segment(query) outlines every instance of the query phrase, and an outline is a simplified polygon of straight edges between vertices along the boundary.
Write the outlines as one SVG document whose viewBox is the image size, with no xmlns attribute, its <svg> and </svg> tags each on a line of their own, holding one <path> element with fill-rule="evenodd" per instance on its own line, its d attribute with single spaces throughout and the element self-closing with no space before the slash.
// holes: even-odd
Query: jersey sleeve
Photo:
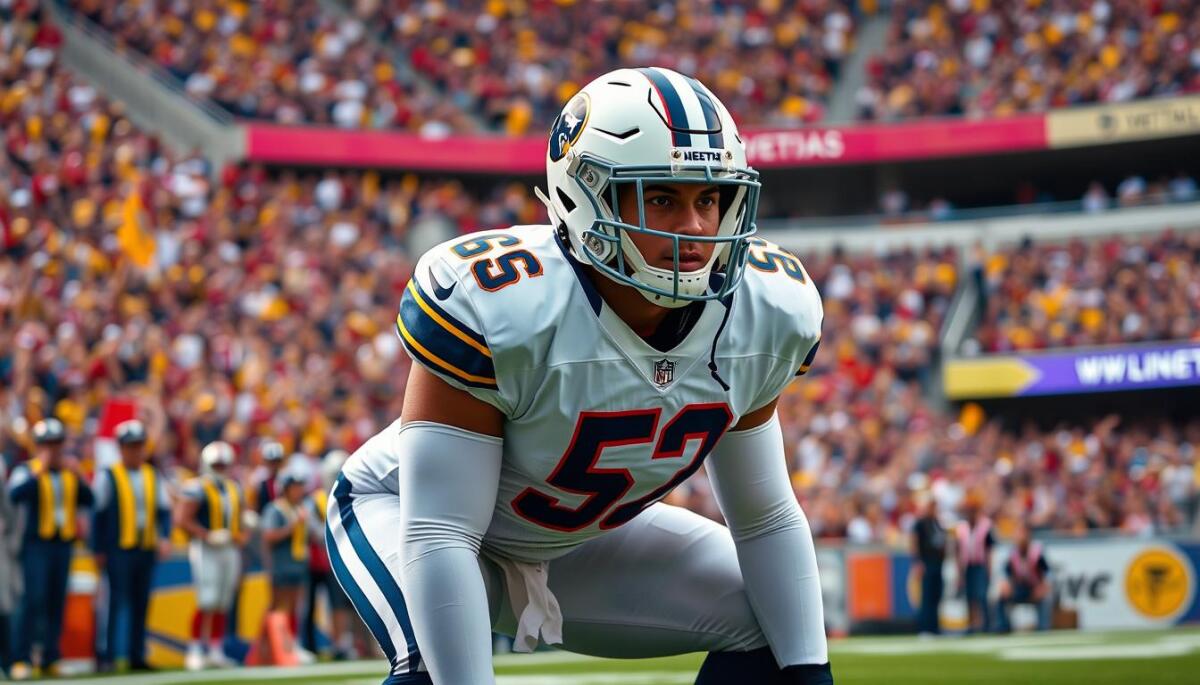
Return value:
<svg viewBox="0 0 1200 685">
<path fill-rule="evenodd" d="M 274 530 L 285 527 L 287 523 L 286 519 L 281 510 L 272 502 L 265 508 L 263 516 L 263 528 L 266 530 Z"/>
<path fill-rule="evenodd" d="M 767 274 L 763 281 L 762 295 L 767 298 L 771 318 L 772 346 L 777 358 L 776 364 L 766 380 L 754 404 L 755 408 L 764 406 L 777 398 L 794 379 L 807 373 L 814 362 L 820 342 L 823 319 L 823 308 L 818 290 L 796 257 L 768 243 L 770 248 L 785 256 L 794 266 Z"/>
<path fill-rule="evenodd" d="M 201 502 L 205 497 L 204 489 L 202 484 L 199 479 L 191 479 L 185 483 L 181 491 L 183 498 L 197 502 Z"/>
<path fill-rule="evenodd" d="M 445 246 L 440 246 L 427 253 L 417 262 L 413 277 L 404 291 L 396 323 L 397 331 L 406 350 L 412 359 L 450 384 L 495 407 L 510 416 L 512 407 L 502 390 L 503 380 L 498 376 L 492 348 L 489 344 L 483 320 L 472 301 L 471 289 L 479 286 L 464 277 L 467 273 L 464 266 L 454 263 L 455 255 Z"/>
</svg>

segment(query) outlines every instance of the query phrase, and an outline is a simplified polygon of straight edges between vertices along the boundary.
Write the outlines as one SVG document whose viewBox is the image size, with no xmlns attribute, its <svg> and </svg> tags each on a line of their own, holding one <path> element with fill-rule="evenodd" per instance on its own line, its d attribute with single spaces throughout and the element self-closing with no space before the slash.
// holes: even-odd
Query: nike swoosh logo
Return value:
<svg viewBox="0 0 1200 685">
<path fill-rule="evenodd" d="M 437 280 L 431 268 L 429 272 L 429 277 L 433 287 L 433 294 L 439 301 L 443 301 L 450 297 L 457 283 L 452 283 L 450 287 L 447 288 L 442 286 Z"/>
</svg>

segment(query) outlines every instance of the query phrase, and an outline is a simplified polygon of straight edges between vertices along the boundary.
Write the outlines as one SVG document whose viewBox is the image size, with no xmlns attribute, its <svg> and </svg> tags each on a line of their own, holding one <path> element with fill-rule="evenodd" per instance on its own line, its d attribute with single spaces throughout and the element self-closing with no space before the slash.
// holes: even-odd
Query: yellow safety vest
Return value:
<svg viewBox="0 0 1200 685">
<path fill-rule="evenodd" d="M 281 497 L 276 500 L 276 506 L 279 508 L 287 515 L 294 518 L 291 537 L 291 551 L 293 559 L 297 561 L 303 561 L 306 559 L 307 547 L 307 527 L 300 519 L 298 513 L 285 498 Z"/>
<path fill-rule="evenodd" d="M 76 511 L 78 488 L 78 480 L 74 473 L 65 470 L 59 471 L 62 484 L 64 519 L 61 531 L 57 529 L 54 514 L 55 510 L 54 493 L 51 475 L 44 468 L 40 460 L 34 459 L 29 462 L 30 472 L 37 477 L 39 494 L 38 503 L 38 534 L 41 539 L 50 540 L 56 538 L 56 532 L 60 532 L 63 541 L 74 541 L 76 537 Z"/>
<path fill-rule="evenodd" d="M 237 486 L 230 480 L 222 478 L 226 497 L 230 499 L 230 518 L 228 522 L 224 521 L 221 499 L 217 486 L 216 478 L 206 477 L 201 480 L 206 496 L 209 512 L 209 529 L 214 531 L 226 528 L 235 536 L 240 533 L 240 496 Z"/>
<path fill-rule="evenodd" d="M 326 519 L 327 511 L 327 503 L 328 493 L 324 490 L 319 489 L 312 493 L 316 506 L 317 512 L 321 522 L 324 523 Z"/>
<path fill-rule="evenodd" d="M 117 499 L 120 528 L 118 542 L 120 549 L 133 549 L 138 546 L 138 536 L 136 526 L 136 505 L 128 471 L 123 463 L 118 462 L 111 470 Z M 140 468 L 147 509 L 145 526 L 140 543 L 143 549 L 154 549 L 158 539 L 156 521 L 157 511 L 157 495 L 155 471 L 149 464 L 143 464 Z"/>
</svg>

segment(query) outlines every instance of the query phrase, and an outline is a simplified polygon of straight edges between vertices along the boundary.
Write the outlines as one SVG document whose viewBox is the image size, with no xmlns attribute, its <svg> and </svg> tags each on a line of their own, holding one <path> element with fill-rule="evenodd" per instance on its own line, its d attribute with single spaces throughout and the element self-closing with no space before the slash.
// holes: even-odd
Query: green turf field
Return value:
<svg viewBox="0 0 1200 685">
<path fill-rule="evenodd" d="M 907 637 L 887 638 L 856 638 L 836 641 L 831 644 L 835 678 L 838 685 L 879 684 L 898 685 L 1005 684 L 1033 685 L 1071 683 L 1083 685 L 1126 684 L 1139 685 L 1200 683 L 1200 629 L 1167 631 L 1106 633 L 1070 633 L 928 640 Z M 498 685 L 690 685 L 703 655 L 632 661 L 592 659 L 564 653 L 544 652 L 534 655 L 510 655 L 497 658 Z M 299 669 L 243 669 L 222 672 L 155 674 L 151 676 L 96 680 L 110 685 L 115 682 L 202 685 L 257 681 L 278 685 L 372 685 L 382 680 L 382 661 L 323 665 Z"/>
</svg>

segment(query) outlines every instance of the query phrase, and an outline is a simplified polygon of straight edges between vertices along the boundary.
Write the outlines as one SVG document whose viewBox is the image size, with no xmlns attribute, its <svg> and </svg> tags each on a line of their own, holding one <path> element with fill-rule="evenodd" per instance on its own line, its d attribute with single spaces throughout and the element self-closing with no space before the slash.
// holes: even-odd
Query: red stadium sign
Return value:
<svg viewBox="0 0 1200 685">
<path fill-rule="evenodd" d="M 745 140 L 751 164 L 759 168 L 782 168 L 824 164 L 872 163 L 1048 149 L 1045 116 L 1037 114 L 982 121 L 938 120 L 825 128 L 746 131 Z M 469 173 L 535 175 L 544 172 L 545 141 L 542 137 L 456 136 L 425 138 L 414 134 L 379 131 L 353 131 L 325 128 L 246 124 L 246 153 L 249 160 L 266 163 L 358 167 L 384 167 Z"/>
</svg>

